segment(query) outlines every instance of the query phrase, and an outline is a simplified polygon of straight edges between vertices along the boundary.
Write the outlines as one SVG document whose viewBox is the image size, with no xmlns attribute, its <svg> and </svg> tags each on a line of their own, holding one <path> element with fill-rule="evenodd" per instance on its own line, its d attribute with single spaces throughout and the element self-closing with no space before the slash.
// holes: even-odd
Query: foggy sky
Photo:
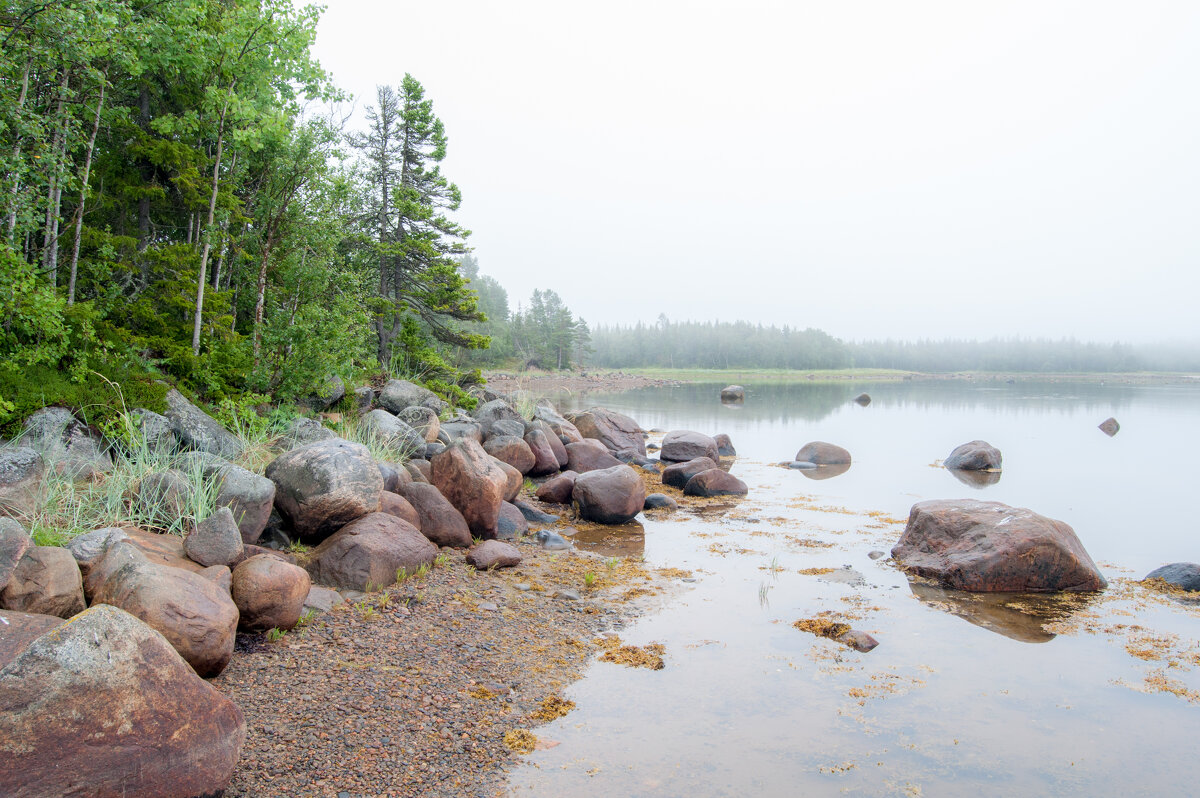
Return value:
<svg viewBox="0 0 1200 798">
<path fill-rule="evenodd" d="M 380 83 L 398 84 L 407 71 L 423 83 L 450 137 L 444 172 L 463 189 L 462 221 L 483 271 L 504 284 L 514 307 L 536 288 L 553 288 L 588 323 L 723 319 L 819 327 L 840 338 L 1042 336 L 1138 342 L 1200 337 L 1196 308 L 1200 285 L 1200 4 L 1193 2 L 696 2 L 542 2 L 331 0 L 319 30 L 316 55 L 362 110 Z"/>
</svg>

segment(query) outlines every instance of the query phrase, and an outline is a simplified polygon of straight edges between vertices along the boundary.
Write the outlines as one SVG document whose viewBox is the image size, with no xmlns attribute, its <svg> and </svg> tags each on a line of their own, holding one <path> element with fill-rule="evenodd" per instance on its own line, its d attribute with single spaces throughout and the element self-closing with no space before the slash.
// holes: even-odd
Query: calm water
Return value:
<svg viewBox="0 0 1200 798">
<path fill-rule="evenodd" d="M 1200 725 L 1200 662 L 1200 610 L 1144 590 L 1132 581 L 1165 562 L 1200 559 L 1192 496 L 1192 453 L 1200 449 L 1200 385 L 1147 386 L 946 381 L 875 384 L 750 385 L 744 406 L 722 406 L 714 384 L 567 398 L 576 407 L 602 405 L 637 418 L 643 427 L 729 433 L 740 455 L 732 470 L 752 488 L 746 499 L 712 513 L 681 512 L 630 531 L 627 539 L 652 565 L 692 568 L 697 578 L 622 636 L 628 643 L 665 643 L 667 668 L 656 673 L 597 662 L 567 693 L 579 709 L 536 732 L 562 745 L 535 753 L 511 779 L 515 795 L 745 796 L 853 793 L 867 795 L 1188 794 L 1200 771 L 1193 749 Z M 871 552 L 891 550 L 913 501 L 967 496 L 1024 506 L 1070 523 L 1113 585 L 1094 601 L 1060 604 L 954 594 L 916 583 Z M 965 485 L 934 463 L 976 437 L 1002 450 L 1005 470 L 996 485 Z M 776 467 L 812 439 L 849 448 L 855 461 L 848 472 L 823 481 Z M 793 621 L 830 611 L 878 638 L 880 647 L 865 655 L 798 631 Z M 1095 427 L 1111 414 L 1122 429 L 1111 439 Z M 822 577 L 798 572 L 821 567 L 844 569 Z M 868 408 L 850 401 L 862 390 L 873 396 Z"/>
</svg>

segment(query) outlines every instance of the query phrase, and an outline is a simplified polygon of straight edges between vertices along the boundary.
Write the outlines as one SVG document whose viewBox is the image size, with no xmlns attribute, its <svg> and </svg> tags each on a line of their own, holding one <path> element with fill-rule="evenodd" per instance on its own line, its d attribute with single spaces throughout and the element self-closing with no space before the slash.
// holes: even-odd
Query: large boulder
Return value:
<svg viewBox="0 0 1200 798">
<path fill-rule="evenodd" d="M 449 406 L 431 391 L 406 380 L 390 380 L 386 384 L 376 400 L 376 404 L 394 413 L 398 413 L 408 407 L 415 406 L 424 406 L 439 414 Z"/>
<path fill-rule="evenodd" d="M 242 442 L 219 423 L 194 405 L 175 389 L 167 391 L 166 400 L 168 407 L 166 414 L 177 441 L 182 448 L 206 452 L 225 458 L 236 458 L 244 449 Z"/>
<path fill-rule="evenodd" d="M 41 798 L 47 796 L 103 796 L 107 798 L 185 798 L 220 795 L 232 778 L 246 733 L 241 709 L 194 673 L 160 634 L 128 613 L 111 606 L 97 606 L 36 638 L 0 669 L 0 783 L 9 798 Z"/>
<path fill-rule="evenodd" d="M 90 480 L 101 474 L 112 470 L 113 463 L 101 436 L 76 419 L 69 410 L 59 407 L 46 407 L 31 414 L 25 421 L 21 435 L 21 443 L 38 451 L 45 462 L 51 465 L 57 473 L 68 478 Z"/>
<path fill-rule="evenodd" d="M 424 436 L 419 433 L 406 423 L 385 410 L 377 408 L 364 415 L 359 422 L 363 431 L 376 440 L 400 451 L 409 457 L 423 450 L 425 442 Z"/>
<path fill-rule="evenodd" d="M 495 537 L 499 510 L 508 488 L 508 478 L 492 457 L 478 444 L 466 439 L 457 440 L 431 461 L 431 482 L 462 514 L 474 536 L 486 539 Z"/>
<path fill-rule="evenodd" d="M 82 578 L 86 581 L 92 568 L 101 561 L 112 544 L 129 538 L 122 528 L 115 527 L 108 527 L 81 534 L 72 539 L 66 548 L 77 562 Z"/>
<path fill-rule="evenodd" d="M 506 501 L 502 503 L 498 518 L 497 538 L 501 540 L 515 540 L 529 531 L 529 523 L 522 511 L 513 504 Z"/>
<path fill-rule="evenodd" d="M 130 541 L 121 541 L 110 546 L 103 560 L 91 569 L 92 604 L 110 604 L 132 614 L 162 634 L 199 675 L 206 677 L 218 675 L 232 658 L 239 613 L 229 594 L 218 583 L 195 572 L 152 562 Z"/>
<path fill-rule="evenodd" d="M 0 591 L 4 590 L 21 560 L 29 550 L 35 546 L 34 542 L 31 537 L 18 522 L 12 519 L 0 516 Z"/>
<path fill-rule="evenodd" d="M 512 424 L 520 425 L 523 435 L 524 421 L 520 414 L 510 405 L 502 399 L 497 399 L 485 403 L 476 408 L 473 414 L 474 419 L 480 426 L 485 440 L 492 435 L 493 427 L 500 422 L 511 422 L 505 431 L 510 433 L 513 429 Z"/>
<path fill-rule="evenodd" d="M 1162 579 L 1167 583 L 1186 591 L 1193 592 L 1200 591 L 1200 564 L 1185 562 L 1179 562 L 1162 566 L 1152 571 L 1144 578 L 1145 580 Z"/>
<path fill-rule="evenodd" d="M 742 402 L 745 398 L 745 390 L 743 386 L 734 384 L 727 386 L 721 390 L 720 397 L 722 402 Z"/>
<path fill-rule="evenodd" d="M 400 411 L 397 415 L 398 419 L 404 422 L 420 435 L 427 444 L 437 441 L 440 430 L 440 421 L 437 413 L 427 407 L 421 406 L 411 406 Z"/>
<path fill-rule="evenodd" d="M 940 500 L 920 502 L 912 506 L 906 529 L 891 554 L 901 566 L 922 576 L 938 580 L 944 587 L 977 592 L 1015 592 L 1090 591 L 1103 589 L 1108 584 L 1069 525 L 1022 508 L 1014 508 L 1000 503 L 969 500 Z"/>
<path fill-rule="evenodd" d="M 244 546 L 242 538 L 232 513 L 227 507 L 222 507 L 194 526 L 184 539 L 184 551 L 188 558 L 204 566 L 224 565 L 229 566 L 242 558 Z"/>
<path fill-rule="evenodd" d="M 663 440 L 659 456 L 661 460 L 673 462 L 686 462 L 702 457 L 706 457 L 716 462 L 720 459 L 719 447 L 715 439 L 707 435 L 692 431 L 683 430 L 668 432 Z"/>
<path fill-rule="evenodd" d="M 536 464 L 536 457 L 531 448 L 523 438 L 507 435 L 491 436 L 483 445 L 484 450 L 500 461 L 507 463 L 515 468 L 523 475 L 530 473 Z"/>
<path fill-rule="evenodd" d="M 383 589 L 395 583 L 400 568 L 412 573 L 422 565 L 433 564 L 438 548 L 411 525 L 400 519 L 384 513 L 373 513 L 348 524 L 312 551 L 308 567 L 313 580 L 319 584 L 340 588 L 371 592 Z"/>
<path fill-rule="evenodd" d="M 530 429 L 526 432 L 540 431 L 544 434 L 551 448 L 558 463 L 559 469 L 567 467 L 568 458 L 564 443 L 558 434 L 553 430 L 549 424 L 539 418 L 531 422 Z"/>
<path fill-rule="evenodd" d="M 46 467 L 43 459 L 37 451 L 28 447 L 21 446 L 0 448 L 0 515 L 28 515 L 34 512 Z"/>
<path fill-rule="evenodd" d="M 0 668 L 2 668 L 14 659 L 41 635 L 64 623 L 64 619 L 54 616 L 32 613 L 10 611 L 0 609 Z M 0 753 L 4 748 L 0 743 Z M 4 767 L 0 762 L 0 771 Z"/>
<path fill-rule="evenodd" d="M 154 454 L 169 454 L 177 449 L 178 444 L 169 419 L 164 416 L 144 408 L 135 408 L 126 416 L 130 431 L 136 436 L 138 443 L 148 452 Z"/>
<path fill-rule="evenodd" d="M 533 476 L 543 476 L 557 472 L 561 466 L 555 451 L 551 444 L 552 437 L 535 426 L 527 431 L 524 436 L 524 441 L 534 458 L 533 464 L 527 473 Z M 553 441 L 563 449 L 565 460 L 565 449 L 557 438 L 553 436 Z"/>
<path fill-rule="evenodd" d="M 632 520 L 643 508 L 646 496 L 645 484 L 631 466 L 619 465 L 607 469 L 580 474 L 575 481 L 572 493 L 572 500 L 582 518 L 604 524 L 621 524 Z"/>
<path fill-rule="evenodd" d="M 524 482 L 523 476 L 519 470 L 505 462 L 493 457 L 492 460 L 501 470 L 504 474 L 506 479 L 506 485 L 503 496 L 504 501 L 514 501 L 519 494 Z"/>
<path fill-rule="evenodd" d="M 729 435 L 723 433 L 714 436 L 714 440 L 717 444 L 719 457 L 731 457 L 736 456 L 736 450 Z"/>
<path fill-rule="evenodd" d="M 346 391 L 344 381 L 337 375 L 328 375 L 310 396 L 305 399 L 305 403 L 313 410 L 322 411 L 331 407 L 344 397 Z"/>
<path fill-rule="evenodd" d="M 622 464 L 620 460 L 608 451 L 597 446 L 586 442 L 573 442 L 565 446 L 567 454 L 567 469 L 581 474 L 590 471 L 607 469 Z"/>
<path fill-rule="evenodd" d="M 334 431 L 325 426 L 318 420 L 301 416 L 294 419 L 281 437 L 284 448 L 291 449 L 318 441 L 331 439 L 338 437 Z"/>
<path fill-rule="evenodd" d="M 276 485 L 272 480 L 210 454 L 193 453 L 182 458 L 189 468 L 198 468 L 205 479 L 220 482 L 214 504 L 218 507 L 227 507 L 233 515 L 244 543 L 251 544 L 257 543 L 266 527 L 273 507 L 276 493 Z M 333 438 L 319 438 L 317 442 L 340 439 Z"/>
<path fill-rule="evenodd" d="M 794 459 L 798 462 L 808 462 L 818 465 L 839 465 L 851 463 L 851 455 L 846 449 L 826 442 L 814 441 L 806 444 L 799 450 Z"/>
<path fill-rule="evenodd" d="M 56 616 L 62 618 L 69 618 L 86 608 L 81 573 L 75 559 L 67 549 L 57 547 L 35 546 L 27 550 L 17 564 L 0 595 L 0 609 Z"/>
<path fill-rule="evenodd" d="M 419 523 L 413 525 L 428 539 L 438 546 L 446 546 L 458 548 L 469 546 L 473 539 L 467 523 L 460 512 L 445 498 L 437 488 L 429 484 L 414 482 L 402 487 L 401 494 L 418 515 Z"/>
<path fill-rule="evenodd" d="M 275 506 L 300 538 L 317 541 L 322 540 L 346 524 L 379 509 L 383 480 L 379 470 L 368 449 L 363 445 L 336 439 L 314 443 L 286 452 L 268 466 L 264 475 L 276 485 Z"/>
<path fill-rule="evenodd" d="M 574 471 L 569 470 L 563 472 L 558 476 L 544 482 L 537 490 L 535 495 L 540 501 L 557 504 L 570 504 L 574 485 L 578 474 Z"/>
<path fill-rule="evenodd" d="M 1002 457 L 1000 451 L 983 440 L 975 440 L 958 446 L 943 463 L 947 469 L 958 470 L 999 470 L 1002 466 Z"/>
<path fill-rule="evenodd" d="M 239 611 L 239 629 L 251 632 L 261 632 L 274 628 L 291 630 L 298 622 L 311 587 L 311 577 L 304 569 L 267 554 L 259 554 L 243 561 L 233 570 L 230 587 L 232 598 Z"/>
<path fill-rule="evenodd" d="M 612 452 L 616 452 L 631 449 L 644 457 L 646 453 L 643 431 L 636 421 L 622 414 L 602 408 L 592 408 L 586 411 L 566 415 L 567 419 L 572 422 L 584 437 L 599 440 Z"/>
<path fill-rule="evenodd" d="M 564 444 L 583 440 L 583 436 L 577 427 L 558 412 L 548 400 L 544 400 L 535 405 L 534 420 L 544 422 L 559 439 Z"/>
<path fill-rule="evenodd" d="M 178 468 L 146 474 L 133 485 L 128 494 L 132 518 L 145 525 L 166 529 L 177 523 L 183 516 L 188 515 L 194 492 L 192 483 L 186 473 Z"/>
<path fill-rule="evenodd" d="M 684 494 L 689 496 L 710 497 L 726 495 L 743 496 L 748 493 L 748 487 L 743 481 L 719 468 L 713 468 L 701 472 L 689 478 L 684 487 Z"/>
<path fill-rule="evenodd" d="M 718 468 L 718 462 L 712 458 L 702 457 L 683 463 L 676 463 L 666 467 L 661 474 L 661 480 L 663 484 L 678 488 L 682 490 L 692 477 L 702 472 Z"/>
<path fill-rule="evenodd" d="M 466 556 L 466 562 L 482 572 L 494 568 L 516 567 L 523 560 L 519 551 L 514 545 L 497 540 L 489 540 L 482 543 L 471 550 Z"/>
</svg>

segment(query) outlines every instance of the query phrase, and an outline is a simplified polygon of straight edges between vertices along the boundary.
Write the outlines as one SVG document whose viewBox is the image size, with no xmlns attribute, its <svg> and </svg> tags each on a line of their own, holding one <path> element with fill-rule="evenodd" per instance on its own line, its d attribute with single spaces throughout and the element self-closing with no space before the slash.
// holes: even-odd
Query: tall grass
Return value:
<svg viewBox="0 0 1200 798">
<path fill-rule="evenodd" d="M 418 455 L 418 448 L 414 443 L 376 434 L 364 424 L 358 415 L 345 415 L 341 420 L 332 426 L 338 436 L 348 441 L 364 445 L 376 461 L 403 464 Z"/>
</svg>

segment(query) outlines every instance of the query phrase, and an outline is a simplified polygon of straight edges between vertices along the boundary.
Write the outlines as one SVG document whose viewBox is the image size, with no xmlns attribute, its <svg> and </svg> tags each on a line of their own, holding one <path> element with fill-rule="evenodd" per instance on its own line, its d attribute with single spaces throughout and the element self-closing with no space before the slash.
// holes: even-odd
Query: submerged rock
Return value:
<svg viewBox="0 0 1200 798">
<path fill-rule="evenodd" d="M 1000 451 L 983 440 L 975 440 L 961 445 L 954 449 L 944 462 L 944 466 L 948 469 L 957 470 L 999 470 L 1002 466 L 1002 457 Z"/>
<path fill-rule="evenodd" d="M 745 400 L 745 390 L 743 386 L 739 385 L 728 385 L 720 391 L 720 398 L 722 402 L 740 402 Z"/>
</svg>

